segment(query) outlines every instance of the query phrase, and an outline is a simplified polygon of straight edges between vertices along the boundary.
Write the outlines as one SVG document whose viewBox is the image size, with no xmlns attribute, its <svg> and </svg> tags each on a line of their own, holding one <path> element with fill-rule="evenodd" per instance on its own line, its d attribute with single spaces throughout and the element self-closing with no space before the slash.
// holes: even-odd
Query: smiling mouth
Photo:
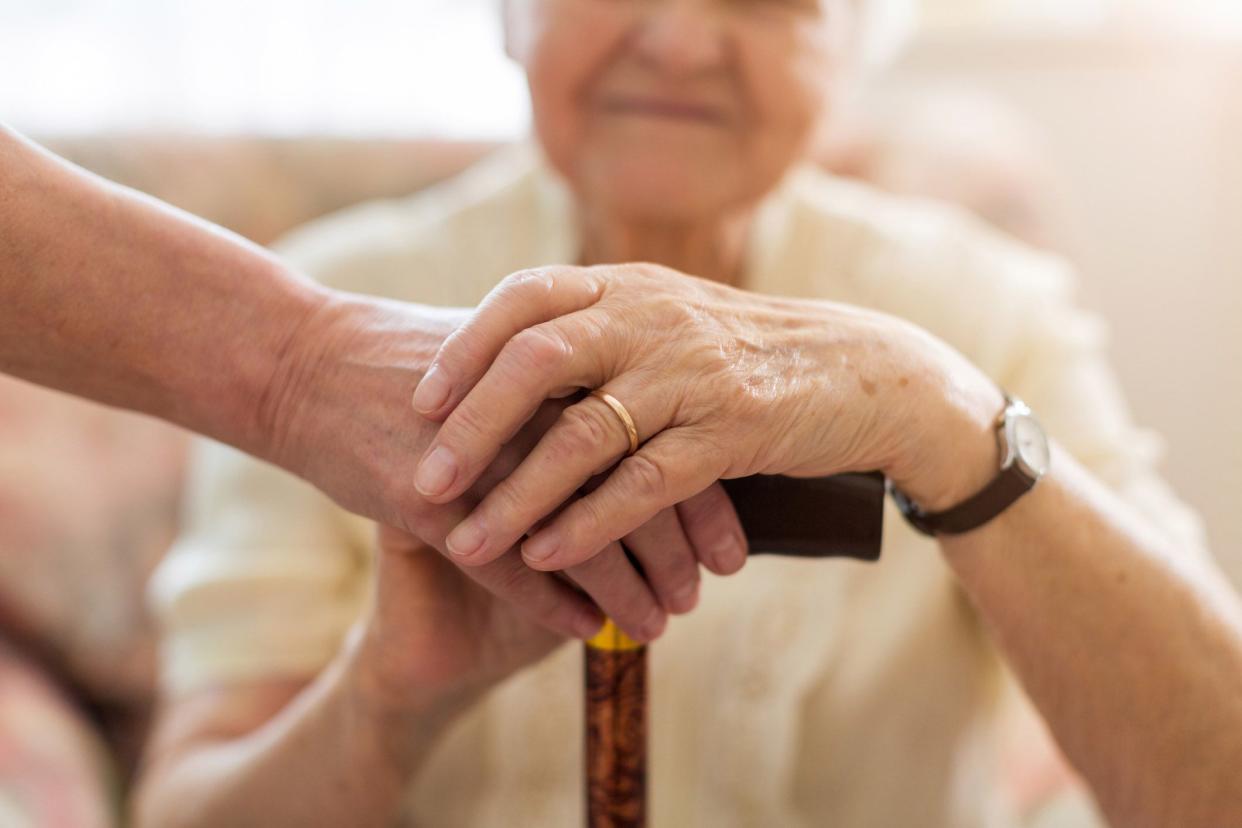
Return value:
<svg viewBox="0 0 1242 828">
<path fill-rule="evenodd" d="M 600 109 L 610 114 L 635 116 L 714 125 L 724 125 L 728 119 L 720 109 L 709 105 L 693 102 L 649 97 L 609 96 L 602 100 Z"/>
</svg>

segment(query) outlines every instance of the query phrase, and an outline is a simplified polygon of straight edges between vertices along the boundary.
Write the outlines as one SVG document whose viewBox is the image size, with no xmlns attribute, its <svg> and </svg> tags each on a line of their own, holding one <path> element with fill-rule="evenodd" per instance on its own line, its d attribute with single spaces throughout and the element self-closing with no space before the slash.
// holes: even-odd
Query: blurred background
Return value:
<svg viewBox="0 0 1242 828">
<path fill-rule="evenodd" d="M 821 164 L 888 189 L 958 202 L 1010 233 L 1070 258 L 1082 274 L 1082 303 L 1109 321 L 1114 359 L 1138 420 L 1164 437 L 1167 476 L 1205 518 L 1215 554 L 1242 585 L 1242 429 L 1242 80 L 1242 3 L 1237 0 L 911 0 L 919 5 L 909 38 L 816 154 Z M 503 55 L 496 0 L 0 0 L 0 119 L 93 170 L 145 190 L 266 243 L 301 221 L 360 199 L 405 193 L 452 174 L 498 144 L 522 138 L 529 122 L 523 80 Z M 0 820 L 41 796 L 73 825 L 88 825 L 98 782 L 76 799 L 10 748 L 24 731 L 52 763 L 57 745 L 75 741 L 90 747 L 58 777 L 106 778 L 102 796 L 116 798 L 148 716 L 155 650 L 142 604 L 143 580 L 175 532 L 186 439 L 171 428 L 0 380 L 0 735 L 0 779 L 29 778 L 29 786 L 0 784 Z"/>
</svg>

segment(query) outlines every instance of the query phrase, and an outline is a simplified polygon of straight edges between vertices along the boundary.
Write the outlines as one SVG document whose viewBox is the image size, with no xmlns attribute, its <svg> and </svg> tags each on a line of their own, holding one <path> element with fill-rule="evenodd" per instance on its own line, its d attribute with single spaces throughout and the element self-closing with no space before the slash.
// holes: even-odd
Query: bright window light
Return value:
<svg viewBox="0 0 1242 828">
<path fill-rule="evenodd" d="M 1236 36 L 1242 32 L 1242 0 L 1183 0 L 1179 3 L 1172 0 L 1165 0 L 1173 7 L 1170 11 L 1178 10 L 1205 32 Z"/>
<path fill-rule="evenodd" d="M 43 0 L 0 0 L 0 68 L 6 80 L 0 86 L 0 111 L 8 124 L 34 133 L 71 132 L 113 128 L 147 128 L 279 134 L 443 135 L 504 139 L 524 131 L 527 120 L 527 100 L 521 73 L 504 57 L 497 0 Z"/>
</svg>

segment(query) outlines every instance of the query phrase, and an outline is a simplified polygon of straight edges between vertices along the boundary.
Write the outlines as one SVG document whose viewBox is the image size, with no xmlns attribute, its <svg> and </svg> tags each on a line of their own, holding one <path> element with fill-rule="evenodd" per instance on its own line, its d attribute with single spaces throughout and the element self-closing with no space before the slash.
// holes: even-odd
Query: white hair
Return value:
<svg viewBox="0 0 1242 828">
<path fill-rule="evenodd" d="M 855 0 L 858 28 L 859 54 L 867 68 L 880 68 L 892 62 L 900 53 L 915 29 L 918 17 L 916 0 Z"/>
</svg>

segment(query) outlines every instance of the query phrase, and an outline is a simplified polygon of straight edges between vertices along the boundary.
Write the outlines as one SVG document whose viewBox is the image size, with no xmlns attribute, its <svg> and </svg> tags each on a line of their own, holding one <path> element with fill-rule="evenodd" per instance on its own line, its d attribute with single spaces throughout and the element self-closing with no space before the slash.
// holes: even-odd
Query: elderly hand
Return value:
<svg viewBox="0 0 1242 828">
<path fill-rule="evenodd" d="M 432 439 L 437 426 L 412 415 L 409 396 L 443 339 L 470 314 L 467 309 L 444 310 L 368 298 L 333 295 L 299 328 L 266 395 L 259 422 L 271 460 L 318 485 L 344 507 L 403 529 L 443 551 L 445 536 L 495 484 L 512 470 L 557 416 L 565 403 L 550 403 L 523 428 L 512 428 L 477 471 L 469 487 L 459 487 L 454 496 L 430 502 L 412 490 L 412 463 Z M 627 544 L 647 575 L 640 574 L 619 545 L 566 573 L 596 604 L 558 577 L 530 570 L 518 555 L 496 556 L 487 566 L 468 570 L 472 578 L 557 632 L 584 638 L 596 633 L 602 621 L 596 605 L 636 638 L 647 641 L 662 633 L 668 612 L 687 612 L 697 602 L 698 558 L 722 562 L 717 569 L 735 569 L 742 564 L 737 554 L 712 557 L 720 538 L 740 535 L 735 512 L 723 491 L 715 487 L 675 507 L 671 504 L 627 536 Z"/>
<path fill-rule="evenodd" d="M 587 480 L 618 463 L 602 485 L 566 508 L 523 543 L 523 556 L 532 567 L 549 570 L 580 564 L 663 509 L 705 489 L 717 480 L 761 473 L 815 476 L 878 468 L 924 506 L 937 509 L 971 493 L 995 468 L 991 423 L 1002 406 L 1001 393 L 961 357 L 917 328 L 891 317 L 837 304 L 759 296 L 647 264 L 591 268 L 555 268 L 515 274 L 493 291 L 472 319 L 448 338 L 416 392 L 415 408 L 445 423 L 423 458 L 417 478 L 428 499 L 448 502 L 470 486 L 506 439 L 546 400 L 582 388 L 601 388 L 628 408 L 644 444 L 634 456 L 624 457 L 630 444 L 618 414 L 595 396 L 568 407 L 523 462 L 446 539 L 457 560 L 474 565 L 491 562 L 574 494 Z M 954 445 L 971 447 L 964 453 L 945 449 Z"/>
</svg>

